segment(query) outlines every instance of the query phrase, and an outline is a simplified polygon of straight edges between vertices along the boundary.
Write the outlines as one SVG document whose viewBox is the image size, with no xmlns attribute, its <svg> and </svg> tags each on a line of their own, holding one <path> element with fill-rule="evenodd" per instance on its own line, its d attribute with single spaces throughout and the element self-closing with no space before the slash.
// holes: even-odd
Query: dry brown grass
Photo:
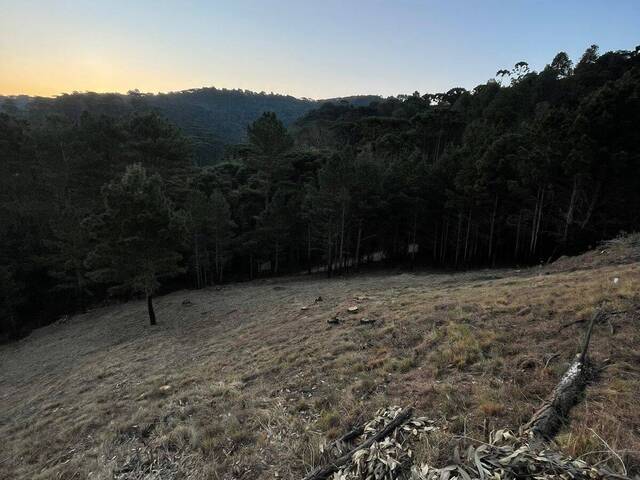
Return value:
<svg viewBox="0 0 640 480">
<path fill-rule="evenodd" d="M 380 405 L 415 405 L 420 414 L 436 419 L 451 433 L 483 438 L 487 428 L 516 428 L 525 421 L 556 382 L 579 345 L 582 323 L 557 331 L 562 324 L 587 317 L 601 304 L 612 310 L 628 310 L 596 328 L 592 348 L 593 359 L 607 366 L 573 414 L 572 424 L 559 435 L 558 444 L 568 453 L 606 464 L 619 471 L 639 469 L 640 415 L 636 399 L 640 391 L 640 336 L 638 308 L 640 304 L 640 264 L 613 265 L 597 263 L 584 270 L 560 268 L 442 274 L 367 275 L 329 281 L 322 279 L 293 279 L 232 285 L 219 290 L 181 291 L 157 300 L 158 328 L 147 327 L 142 301 L 100 309 L 39 330 L 20 342 L 0 347 L 0 478 L 13 479 L 136 479 L 140 478 L 251 479 L 296 478 L 323 460 L 318 446 L 369 417 Z M 448 453 L 447 442 L 433 437 L 416 452 L 421 459 L 443 460 Z M 325 321 L 337 313 L 345 322 L 331 327 Z M 361 317 L 378 319 L 374 325 L 359 325 Z M 350 305 L 360 306 L 358 314 L 345 313 Z M 320 294 L 324 302 L 312 302 Z"/>
</svg>

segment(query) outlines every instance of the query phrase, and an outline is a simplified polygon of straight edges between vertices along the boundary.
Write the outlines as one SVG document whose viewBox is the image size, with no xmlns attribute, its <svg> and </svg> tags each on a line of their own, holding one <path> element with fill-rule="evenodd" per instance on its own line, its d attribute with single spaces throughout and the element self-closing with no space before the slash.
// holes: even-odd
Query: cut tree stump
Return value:
<svg viewBox="0 0 640 480">
<path fill-rule="evenodd" d="M 411 417 L 413 413 L 412 408 L 408 408 L 399 412 L 394 420 L 393 420 L 371 437 L 345 454 L 326 465 L 316 469 L 306 476 L 303 480 L 324 480 L 350 461 L 353 455 L 358 451 L 370 447 L 373 443 L 383 439 L 390 435 L 394 430 L 408 421 Z M 355 430 L 346 435 L 349 435 L 357 431 Z"/>
</svg>

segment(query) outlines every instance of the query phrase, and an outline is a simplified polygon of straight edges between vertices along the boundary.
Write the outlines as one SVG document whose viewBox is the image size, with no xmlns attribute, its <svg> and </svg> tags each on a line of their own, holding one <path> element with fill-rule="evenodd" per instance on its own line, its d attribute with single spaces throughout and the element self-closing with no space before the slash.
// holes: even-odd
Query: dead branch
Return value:
<svg viewBox="0 0 640 480">
<path fill-rule="evenodd" d="M 579 319 L 562 325 L 558 328 L 558 332 L 560 332 L 566 328 L 567 328 L 574 325 L 586 322 L 586 319 Z"/>
<path fill-rule="evenodd" d="M 522 429 L 523 433 L 529 436 L 534 443 L 548 441 L 552 439 L 561 427 L 568 414 L 586 385 L 589 371 L 587 353 L 594 324 L 605 315 L 599 310 L 591 317 L 580 351 L 550 395 L 540 408 L 536 411 L 530 420 Z"/>
<path fill-rule="evenodd" d="M 546 361 L 545 364 L 544 368 L 546 369 L 551 361 L 552 360 L 560 355 L 559 353 L 555 353 L 551 355 L 550 355 Z"/>
<path fill-rule="evenodd" d="M 584 323 L 588 320 L 583 318 L 584 319 L 579 319 L 562 325 L 558 328 L 558 332 L 560 332 L 565 329 L 571 326 L 578 324 Z M 624 310 L 618 310 L 616 311 L 606 312 L 606 316 L 618 315 L 635 311 L 632 309 L 628 309 Z"/>
<path fill-rule="evenodd" d="M 321 480 L 325 479 L 351 460 L 352 456 L 358 451 L 370 447 L 373 443 L 383 439 L 392 433 L 395 429 L 403 424 L 410 419 L 413 413 L 412 408 L 407 408 L 399 413 L 394 420 L 389 423 L 383 428 L 371 437 L 345 454 L 328 464 L 316 469 L 305 477 L 304 480 Z M 348 435 L 352 433 L 350 431 Z"/>
<path fill-rule="evenodd" d="M 358 437 L 364 432 L 364 425 L 360 425 L 345 434 L 334 442 L 334 446 L 335 445 L 345 444 Z"/>
</svg>

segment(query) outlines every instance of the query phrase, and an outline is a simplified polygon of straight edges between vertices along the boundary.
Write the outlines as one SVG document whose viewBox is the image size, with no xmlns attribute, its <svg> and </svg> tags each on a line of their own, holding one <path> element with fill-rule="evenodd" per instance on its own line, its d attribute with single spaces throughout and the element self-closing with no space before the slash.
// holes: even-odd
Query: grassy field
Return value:
<svg viewBox="0 0 640 480">
<path fill-rule="evenodd" d="M 556 441 L 564 451 L 622 472 L 637 473 L 640 468 L 640 313 L 640 269 L 638 239 L 615 242 L 581 257 L 561 260 L 547 267 L 518 270 L 486 270 L 461 273 L 372 274 L 332 280 L 292 278 L 173 293 L 157 300 L 158 327 L 148 327 L 144 301 L 101 308 L 40 329 L 19 342 L 0 347 L 0 479 L 250 479 L 299 478 L 320 461 L 319 446 L 371 416 L 379 406 L 414 405 L 417 414 L 431 418 L 447 432 L 420 445 L 416 456 L 437 464 L 451 455 L 447 434 L 483 439 L 491 428 L 518 428 L 553 387 L 579 347 L 584 322 L 562 327 L 577 320 L 587 320 L 598 306 L 617 312 L 595 328 L 590 354 L 604 368 Z M 336 314 L 343 320 L 337 325 L 326 324 Z M 376 319 L 372 325 L 360 325 L 361 318 Z M 347 313 L 350 306 L 358 306 L 357 313 Z"/>
</svg>

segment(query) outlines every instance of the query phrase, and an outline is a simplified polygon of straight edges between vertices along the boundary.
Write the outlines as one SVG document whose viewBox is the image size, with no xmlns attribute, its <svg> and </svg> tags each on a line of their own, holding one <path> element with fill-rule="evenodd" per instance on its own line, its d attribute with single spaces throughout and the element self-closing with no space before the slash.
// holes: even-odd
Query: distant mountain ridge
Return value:
<svg viewBox="0 0 640 480">
<path fill-rule="evenodd" d="M 43 115 L 57 113 L 76 120 L 84 111 L 114 116 L 123 115 L 139 111 L 156 110 L 184 131 L 193 143 L 196 164 L 203 165 L 215 163 L 221 159 L 226 146 L 243 142 L 246 135 L 246 127 L 266 111 L 272 111 L 288 126 L 311 110 L 325 103 L 347 103 L 356 106 L 364 106 L 383 98 L 375 95 L 350 96 L 319 100 L 262 92 L 258 93 L 239 89 L 233 90 L 205 87 L 174 92 L 151 94 L 132 90 L 126 94 L 93 92 L 64 94 L 52 98 L 21 95 L 17 96 L 0 96 L 0 111 L 22 112 L 26 115 Z"/>
</svg>

